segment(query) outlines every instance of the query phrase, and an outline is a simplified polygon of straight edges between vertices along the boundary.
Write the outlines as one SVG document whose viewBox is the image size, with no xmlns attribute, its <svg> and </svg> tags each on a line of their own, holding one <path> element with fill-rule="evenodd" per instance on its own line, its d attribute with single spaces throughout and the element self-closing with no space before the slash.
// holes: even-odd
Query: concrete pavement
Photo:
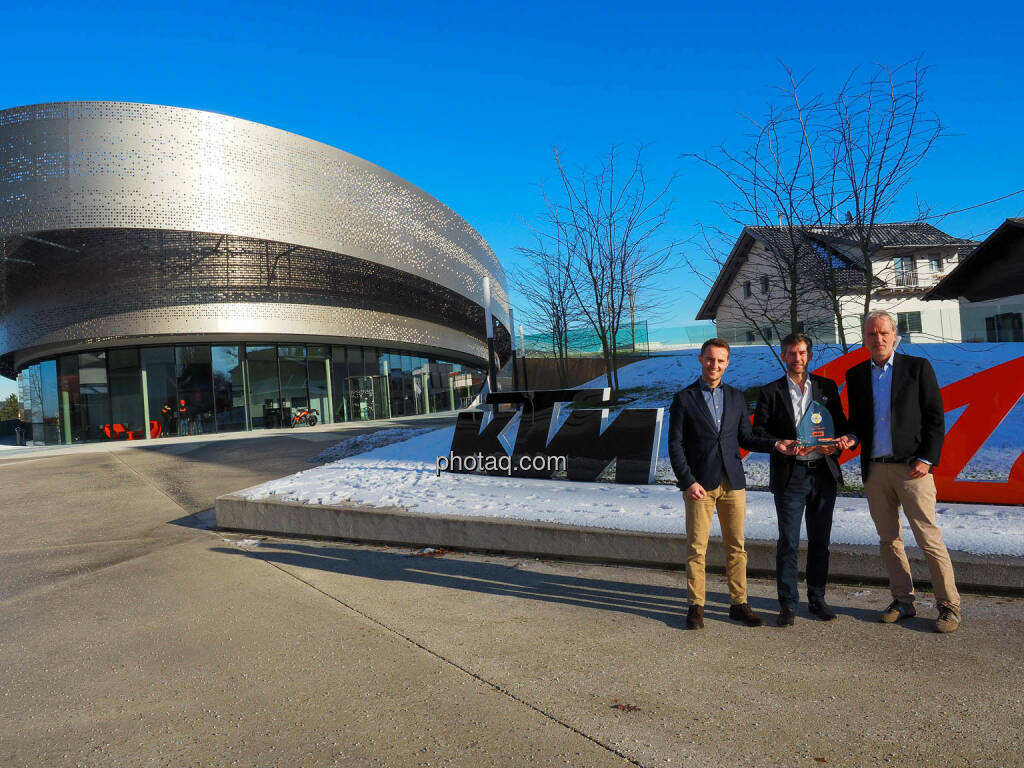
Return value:
<svg viewBox="0 0 1024 768">
<path fill-rule="evenodd" d="M 841 617 L 826 624 L 801 616 L 793 629 L 747 629 L 725 619 L 728 601 L 721 578 L 711 577 L 707 630 L 683 632 L 685 606 L 680 572 L 459 553 L 428 559 L 401 548 L 228 534 L 206 528 L 215 497 L 308 467 L 307 458 L 351 431 L 338 427 L 251 439 L 185 440 L 129 449 L 71 451 L 1 460 L 0 547 L 0 766 L 79 765 L 483 766 L 554 765 L 1021 765 L 1018 741 L 1022 720 L 1024 600 L 1013 597 L 964 596 L 965 626 L 951 637 L 931 633 L 932 609 L 904 625 L 880 625 L 873 620 L 889 596 L 874 586 L 836 586 L 829 594 Z M 753 579 L 750 602 L 768 618 L 775 608 L 772 581 Z"/>
</svg>

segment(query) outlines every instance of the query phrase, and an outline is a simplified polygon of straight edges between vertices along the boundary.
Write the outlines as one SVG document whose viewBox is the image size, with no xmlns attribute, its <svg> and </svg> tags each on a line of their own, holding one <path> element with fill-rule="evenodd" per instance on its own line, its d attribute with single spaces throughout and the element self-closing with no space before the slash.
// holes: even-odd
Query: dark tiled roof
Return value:
<svg viewBox="0 0 1024 768">
<path fill-rule="evenodd" d="M 871 245 L 877 248 L 900 247 L 910 247 L 963 246 L 966 252 L 977 246 L 978 242 L 952 237 L 930 224 L 921 222 L 876 225 L 872 229 L 870 240 Z M 830 242 L 838 244 L 859 245 L 857 234 L 850 225 L 834 225 L 826 227 L 794 228 L 795 230 L 821 242 Z M 786 254 L 791 252 L 789 228 L 784 226 L 746 227 L 753 235 L 774 249 L 782 249 L 778 252 Z"/>
<path fill-rule="evenodd" d="M 794 245 L 800 249 L 800 260 L 808 258 L 807 267 L 825 254 L 847 263 L 848 268 L 841 268 L 837 276 L 844 285 L 855 286 L 860 282 L 855 273 L 864 273 L 864 264 L 855 229 L 849 224 L 820 227 L 757 226 L 745 227 L 698 313 L 698 319 L 713 318 L 729 284 L 735 278 L 742 260 L 751 245 L 751 238 L 762 242 L 775 253 L 784 258 L 792 254 Z M 875 224 L 872 228 L 870 242 L 873 249 L 898 248 L 957 247 L 961 260 L 980 243 L 950 236 L 927 222 Z M 833 245 L 851 246 L 847 253 L 840 253 Z"/>
</svg>

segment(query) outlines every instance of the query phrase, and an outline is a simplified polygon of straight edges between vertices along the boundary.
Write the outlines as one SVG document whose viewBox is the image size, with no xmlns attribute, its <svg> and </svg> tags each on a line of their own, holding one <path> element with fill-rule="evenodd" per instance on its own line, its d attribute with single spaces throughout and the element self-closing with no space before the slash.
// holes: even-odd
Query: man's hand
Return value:
<svg viewBox="0 0 1024 768">
<path fill-rule="evenodd" d="M 707 494 L 702 485 L 697 482 L 695 482 L 688 486 L 684 492 L 685 497 L 692 500 L 699 500 L 705 497 Z"/>
<path fill-rule="evenodd" d="M 796 440 L 790 439 L 785 440 L 780 440 L 776 441 L 774 448 L 784 455 L 795 455 L 798 453 L 798 449 L 796 445 Z"/>
<path fill-rule="evenodd" d="M 839 452 L 840 449 L 837 444 L 831 444 L 833 445 L 820 446 L 819 451 L 824 455 L 833 455 Z"/>
<path fill-rule="evenodd" d="M 852 449 L 856 445 L 856 441 L 849 435 L 844 435 L 837 439 L 836 445 L 841 449 L 844 450 Z"/>
<path fill-rule="evenodd" d="M 930 465 L 923 461 L 919 460 L 915 460 L 909 464 L 910 477 L 913 479 L 921 478 L 928 474 L 930 469 Z"/>
</svg>

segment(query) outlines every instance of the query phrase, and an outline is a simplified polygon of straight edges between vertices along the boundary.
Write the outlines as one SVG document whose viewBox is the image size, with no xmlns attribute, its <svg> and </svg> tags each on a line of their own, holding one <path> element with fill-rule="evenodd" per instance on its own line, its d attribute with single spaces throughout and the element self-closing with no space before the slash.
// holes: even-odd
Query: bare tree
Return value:
<svg viewBox="0 0 1024 768">
<path fill-rule="evenodd" d="M 511 277 L 514 287 L 527 303 L 522 316 L 529 324 L 550 334 L 551 351 L 556 363 L 560 386 L 564 388 L 569 385 L 568 351 L 570 326 L 575 316 L 568 271 L 569 260 L 568 251 L 555 229 L 553 238 L 537 233 L 537 244 L 534 248 L 520 247 L 516 249 L 527 261 L 527 267 L 519 266 L 513 270 Z"/>
<path fill-rule="evenodd" d="M 766 296 L 735 296 L 736 285 L 730 289 L 736 307 L 764 337 L 761 327 L 790 332 L 800 329 L 800 305 L 824 307 L 833 316 L 840 346 L 848 350 L 843 319 L 847 310 L 846 297 L 863 293 L 863 312 L 867 313 L 876 281 L 872 258 L 883 244 L 877 236 L 876 226 L 884 221 L 918 165 L 943 132 L 938 118 L 923 113 L 923 81 L 927 70 L 916 60 L 892 69 L 878 64 L 864 76 L 857 68 L 828 100 L 821 96 L 805 97 L 808 84 L 783 65 L 786 81 L 762 119 L 747 118 L 753 128 L 750 145 L 737 155 L 720 146 L 713 155 L 687 155 L 718 171 L 735 190 L 736 199 L 719 205 L 739 225 L 769 229 L 760 267 L 769 275 L 773 290 Z M 727 252 L 715 248 L 712 263 L 722 269 Z"/>
<path fill-rule="evenodd" d="M 651 189 L 643 165 L 643 147 L 638 147 L 624 163 L 619 148 L 613 145 L 594 172 L 581 167 L 570 172 L 557 148 L 554 154 L 561 184 L 559 200 L 544 195 L 547 209 L 545 223 L 546 238 L 564 246 L 567 255 L 566 272 L 575 306 L 600 341 L 608 385 L 617 393 L 619 388 L 617 371 L 619 335 L 627 307 L 650 306 L 655 302 L 646 300 L 656 280 L 672 268 L 672 256 L 676 243 L 660 236 L 671 207 L 669 192 L 675 177 L 674 173 L 664 185 Z"/>
<path fill-rule="evenodd" d="M 939 116 L 924 111 L 924 80 L 927 70 L 919 60 L 912 60 L 894 68 L 878 65 L 862 80 L 855 80 L 859 74 L 856 70 L 840 89 L 833 103 L 834 114 L 832 139 L 838 175 L 842 178 L 849 204 L 849 216 L 837 234 L 855 243 L 864 261 L 863 290 L 863 315 L 868 314 L 874 285 L 873 255 L 881 245 L 875 235 L 875 225 L 882 222 L 910 180 L 912 172 L 923 160 L 933 145 L 944 133 Z"/>
</svg>

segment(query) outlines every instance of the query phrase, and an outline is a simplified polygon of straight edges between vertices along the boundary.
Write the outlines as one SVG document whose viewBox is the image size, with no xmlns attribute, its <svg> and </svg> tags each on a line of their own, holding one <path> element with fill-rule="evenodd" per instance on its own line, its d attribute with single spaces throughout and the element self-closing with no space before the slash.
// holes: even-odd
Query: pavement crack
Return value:
<svg viewBox="0 0 1024 768">
<path fill-rule="evenodd" d="M 471 677 L 480 683 L 539 714 L 546 719 L 572 732 L 604 750 L 639 768 L 646 768 L 644 764 L 606 743 L 590 735 L 568 722 L 524 699 L 496 682 L 487 679 L 472 670 L 432 649 L 396 628 L 366 613 L 358 608 L 327 592 L 281 565 L 270 560 L 257 551 L 251 552 L 264 562 L 285 574 L 389 633 L 401 639 L 441 662 Z"/>
</svg>

